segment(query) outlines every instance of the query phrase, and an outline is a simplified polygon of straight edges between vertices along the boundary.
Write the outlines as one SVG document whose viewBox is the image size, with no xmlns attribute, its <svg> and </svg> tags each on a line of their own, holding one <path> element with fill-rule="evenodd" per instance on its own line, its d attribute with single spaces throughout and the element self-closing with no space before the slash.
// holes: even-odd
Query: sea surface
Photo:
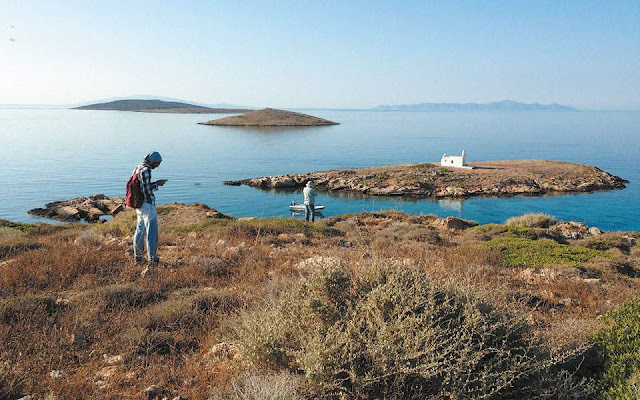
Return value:
<svg viewBox="0 0 640 400">
<path fill-rule="evenodd" d="M 307 110 L 313 115 L 339 122 L 337 126 L 302 128 L 259 129 L 205 126 L 197 123 L 225 115 L 189 115 L 55 109 L 0 109 L 0 218 L 26 222 L 42 220 L 27 214 L 28 210 L 52 201 L 99 193 L 123 196 L 126 182 L 132 170 L 150 150 L 158 150 L 165 160 L 153 173 L 153 179 L 168 178 L 168 183 L 157 192 L 157 203 L 204 203 L 228 215 L 265 217 L 289 216 L 288 204 L 294 200 L 301 202 L 301 192 L 268 192 L 246 187 L 224 186 L 223 181 L 269 175 L 365 166 L 438 161 L 443 153 L 458 154 L 465 148 L 469 161 L 524 159 L 559 160 L 591 164 L 630 181 L 627 189 L 586 194 L 501 198 L 484 197 L 465 200 L 416 200 L 319 193 L 317 204 L 326 205 L 324 217 L 345 213 L 392 209 L 418 214 L 452 215 L 484 223 L 501 222 L 512 216 L 534 212 L 548 213 L 559 219 L 581 221 L 605 230 L 640 230 L 640 112 L 562 112 L 540 111 L 510 112 L 416 112 Z"/>
</svg>

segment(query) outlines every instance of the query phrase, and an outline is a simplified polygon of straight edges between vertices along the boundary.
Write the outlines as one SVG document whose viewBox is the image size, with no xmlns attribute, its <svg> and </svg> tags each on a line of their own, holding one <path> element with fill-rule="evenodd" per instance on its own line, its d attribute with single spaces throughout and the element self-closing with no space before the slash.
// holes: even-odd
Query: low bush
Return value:
<svg viewBox="0 0 640 400">
<path fill-rule="evenodd" d="M 625 254 L 629 254 L 631 247 L 630 241 L 626 238 L 620 236 L 609 234 L 606 234 L 594 237 L 585 240 L 581 242 L 581 245 L 588 248 L 605 251 L 614 248 L 619 250 Z"/>
<path fill-rule="evenodd" d="M 18 399 L 22 398 L 24 394 L 23 389 L 23 380 L 15 376 L 13 372 L 9 367 L 4 365 L 0 365 L 0 399 Z"/>
<path fill-rule="evenodd" d="M 244 355 L 249 362 L 270 364 L 302 373 L 322 394 L 354 399 L 373 398 L 423 399 L 428 398 L 529 398 L 547 393 L 557 382 L 549 368 L 556 363 L 542 345 L 534 341 L 529 327 L 523 321 L 500 311 L 462 290 L 435 286 L 422 271 L 405 267 L 371 266 L 353 278 L 349 270 L 339 265 L 319 269 L 265 309 L 242 314 L 232 326 Z M 581 386 L 569 378 L 567 392 L 580 393 Z"/>
<path fill-rule="evenodd" d="M 578 266 L 585 262 L 598 257 L 608 258 L 610 256 L 606 252 L 577 246 L 561 244 L 548 239 L 534 240 L 519 238 L 506 238 L 500 237 L 491 240 L 485 244 L 490 248 L 499 250 L 501 254 L 501 261 L 503 265 L 511 267 L 538 267 L 548 265 L 559 265 Z"/>
<path fill-rule="evenodd" d="M 52 316 L 62 307 L 56 304 L 56 298 L 46 295 L 36 295 L 28 294 L 26 295 L 14 296 L 4 299 L 0 299 L 0 322 L 7 324 L 11 324 L 20 321 L 33 319 L 40 320 L 44 320 L 48 317 Z"/>
<path fill-rule="evenodd" d="M 545 229 L 541 228 L 537 228 L 521 227 L 509 225 L 493 224 L 488 224 L 484 225 L 480 225 L 466 229 L 464 232 L 466 240 L 471 240 L 488 241 L 496 237 L 503 236 L 523 238 L 532 240 L 545 239 L 550 239 L 559 242 L 564 242 L 564 239 L 551 232 L 549 232 Z"/>
<path fill-rule="evenodd" d="M 305 398 L 300 392 L 301 384 L 300 377 L 287 372 L 273 373 L 268 373 L 246 372 L 232 380 L 226 388 L 220 389 L 215 389 L 209 400 L 301 400 Z"/>
<path fill-rule="evenodd" d="M 13 243 L 0 244 L 0 260 L 5 258 L 12 257 L 25 252 L 32 250 L 37 249 L 43 246 L 41 243 L 27 241 L 22 239 L 11 242 Z"/>
<path fill-rule="evenodd" d="M 196 331 L 212 327 L 216 318 L 216 313 L 225 313 L 239 305 L 238 299 L 231 295 L 212 290 L 184 290 L 167 300 L 140 311 L 135 321 L 135 326 L 124 333 L 121 339 L 126 344 L 137 354 L 168 354 L 194 350 L 199 347 Z"/>
<path fill-rule="evenodd" d="M 555 218 L 549 215 L 540 213 L 535 213 L 531 214 L 526 214 L 519 216 L 512 217 L 507 220 L 505 224 L 511 226 L 534 228 L 547 228 L 553 225 L 557 222 Z"/>
<path fill-rule="evenodd" d="M 117 311 L 126 308 L 143 308 L 153 303 L 164 299 L 163 295 L 147 288 L 135 286 L 131 284 L 124 284 L 120 285 L 108 285 L 100 288 L 96 291 L 92 292 L 101 309 L 105 311 Z"/>
<path fill-rule="evenodd" d="M 136 226 L 136 220 L 137 218 L 135 212 L 131 211 L 126 211 L 117 215 L 110 221 L 92 226 L 92 229 L 101 234 L 105 235 L 109 234 L 118 237 L 122 237 L 131 235 L 135 232 Z"/>
<path fill-rule="evenodd" d="M 182 298 L 173 298 L 155 305 L 144 311 L 139 323 L 142 327 L 151 330 L 165 330 L 186 329 L 193 328 L 200 325 L 204 322 L 211 312 L 220 311 L 228 311 L 239 304 L 238 299 L 233 296 L 212 290 L 198 292 L 190 296 Z"/>
<path fill-rule="evenodd" d="M 243 236 L 253 237 L 258 236 L 301 233 L 310 236 L 315 233 L 325 236 L 332 236 L 341 235 L 340 231 L 329 227 L 321 221 L 315 224 L 306 223 L 305 221 L 292 218 L 263 218 L 251 220 L 239 221 L 230 226 L 231 232 Z"/>
<path fill-rule="evenodd" d="M 28 233 L 34 229 L 34 225 L 15 222 L 0 218 L 0 227 L 4 228 L 8 228 L 19 231 L 24 233 Z"/>
<path fill-rule="evenodd" d="M 424 243 L 443 245 L 443 240 L 435 229 L 421 224 L 413 224 L 401 222 L 394 222 L 389 226 L 378 231 L 373 235 L 377 238 L 385 239 L 396 242 L 414 241 Z"/>
<path fill-rule="evenodd" d="M 225 219 L 211 218 L 203 221 L 191 224 L 181 226 L 173 227 L 168 227 L 166 231 L 172 231 L 180 233 L 201 232 L 217 227 L 223 227 L 231 225 L 234 221 L 230 219 Z"/>
<path fill-rule="evenodd" d="M 605 319 L 608 325 L 595 337 L 595 349 L 599 357 L 602 370 L 599 382 L 604 398 L 630 400 L 640 398 L 640 297 L 625 304 L 618 309 L 606 315 Z"/>
<path fill-rule="evenodd" d="M 193 335 L 183 331 L 175 332 L 171 332 L 158 330 L 156 331 L 137 328 L 130 330 L 124 334 L 123 341 L 130 346 L 134 354 L 145 355 L 157 354 L 161 355 L 174 354 L 194 350 L 198 348 L 198 342 Z"/>
</svg>

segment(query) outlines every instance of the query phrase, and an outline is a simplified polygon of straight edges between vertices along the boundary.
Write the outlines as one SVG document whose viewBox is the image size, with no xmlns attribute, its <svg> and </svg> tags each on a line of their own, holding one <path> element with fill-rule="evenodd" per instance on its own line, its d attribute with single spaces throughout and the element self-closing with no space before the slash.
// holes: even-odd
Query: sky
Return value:
<svg viewBox="0 0 640 400">
<path fill-rule="evenodd" d="M 640 109 L 640 1 L 544 1 L 400 1 L 315 1 L 311 0 L 235 1 L 148 1 L 0 0 L 0 104 L 71 104 L 98 99 L 143 94 L 172 97 L 205 103 L 227 103 L 250 106 L 313 108 L 367 108 L 382 104 L 407 104 L 427 102 L 487 102 L 508 99 L 525 102 L 559 103 L 585 109 Z"/>
</svg>

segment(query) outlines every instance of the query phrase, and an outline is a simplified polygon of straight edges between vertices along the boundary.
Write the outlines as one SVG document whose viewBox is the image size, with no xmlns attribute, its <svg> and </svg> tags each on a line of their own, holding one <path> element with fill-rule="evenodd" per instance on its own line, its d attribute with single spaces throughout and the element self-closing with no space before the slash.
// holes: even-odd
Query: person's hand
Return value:
<svg viewBox="0 0 640 400">
<path fill-rule="evenodd" d="M 163 186 L 167 181 L 167 179 L 162 179 L 160 180 L 159 180 L 156 182 L 158 186 Z"/>
</svg>

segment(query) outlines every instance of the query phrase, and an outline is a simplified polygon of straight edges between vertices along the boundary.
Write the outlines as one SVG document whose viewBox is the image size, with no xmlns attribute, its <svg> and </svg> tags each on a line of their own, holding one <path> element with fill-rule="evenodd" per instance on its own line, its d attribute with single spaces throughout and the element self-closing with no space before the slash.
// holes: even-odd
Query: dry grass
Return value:
<svg viewBox="0 0 640 400">
<path fill-rule="evenodd" d="M 637 246 L 625 249 L 618 234 L 606 234 L 606 251 L 600 242 L 574 243 L 590 251 L 615 253 L 610 259 L 585 262 L 574 267 L 552 265 L 528 271 L 503 267 L 503 255 L 499 250 L 477 245 L 498 238 L 547 239 L 545 230 L 497 226 L 485 230 L 474 228 L 461 233 L 440 227 L 432 216 L 411 216 L 396 212 L 341 216 L 313 225 L 290 219 L 264 219 L 241 221 L 207 217 L 202 209 L 189 211 L 189 225 L 179 226 L 181 207 L 175 207 L 161 216 L 159 254 L 164 263 L 150 277 L 139 278 L 140 267 L 133 265 L 129 256 L 133 218 L 125 213 L 111 222 L 97 226 L 2 226 L 0 248 L 11 248 L 0 261 L 0 339 L 4 345 L 0 357 L 0 397 L 31 394 L 39 398 L 51 393 L 61 398 L 111 398 L 136 397 L 149 385 L 159 385 L 170 395 L 204 400 L 215 393 L 232 393 L 237 387 L 263 394 L 257 387 L 279 379 L 262 370 L 254 371 L 258 378 L 246 378 L 243 364 L 225 359 L 204 362 L 210 349 L 227 335 L 230 314 L 252 308 L 291 286 L 311 272 L 299 263 L 311 257 L 335 258 L 353 271 L 363 270 L 376 261 L 422 269 L 436 285 L 462 285 L 472 291 L 474 297 L 526 319 L 535 335 L 546 339 L 555 352 L 580 345 L 594 331 L 596 317 L 639 294 L 638 280 L 621 267 L 635 268 L 640 255 Z M 104 356 L 122 355 L 122 361 L 109 366 Z M 63 370 L 67 377 L 57 380 L 48 374 L 53 370 Z M 302 381 L 294 385 L 298 394 L 307 389 Z M 110 378 L 98 378 L 109 371 L 113 369 Z"/>
<path fill-rule="evenodd" d="M 511 226 L 530 228 L 548 228 L 556 223 L 556 219 L 548 214 L 543 214 L 539 213 L 537 214 L 527 214 L 509 218 L 504 225 Z"/>
</svg>

